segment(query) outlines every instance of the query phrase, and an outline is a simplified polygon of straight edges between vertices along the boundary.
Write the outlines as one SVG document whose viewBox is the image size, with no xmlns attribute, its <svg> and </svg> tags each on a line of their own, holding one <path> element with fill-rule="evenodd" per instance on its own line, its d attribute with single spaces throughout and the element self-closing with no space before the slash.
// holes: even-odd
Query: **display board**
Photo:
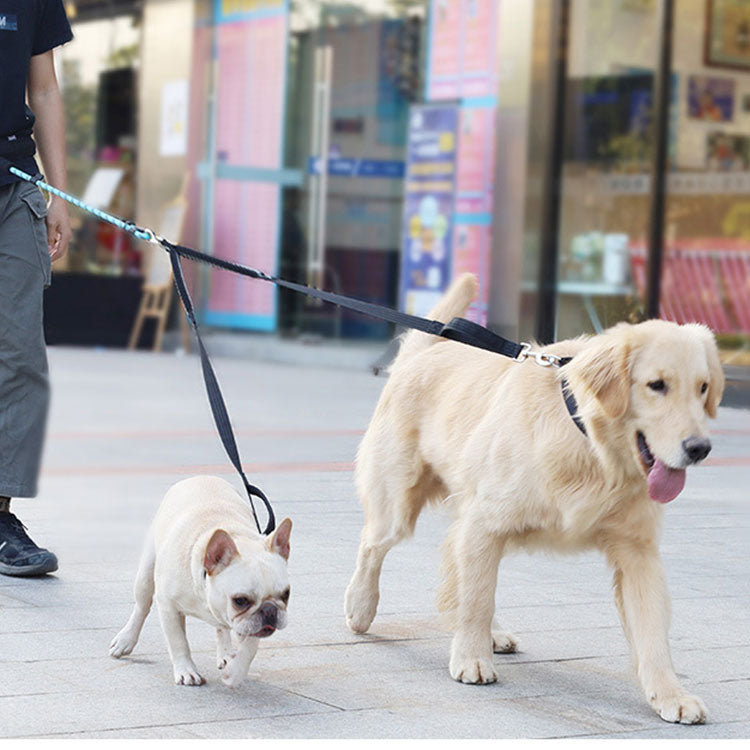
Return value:
<svg viewBox="0 0 750 750">
<path fill-rule="evenodd" d="M 440 297 L 451 277 L 453 230 L 455 202 L 457 137 L 459 110 L 455 104 L 413 105 L 410 115 L 408 136 L 402 247 L 401 308 L 410 314 L 425 315 Z"/>
<path fill-rule="evenodd" d="M 207 80 L 211 80 L 211 66 L 216 66 L 214 99 L 203 120 L 199 160 L 191 155 L 190 160 L 202 182 L 201 199 L 204 227 L 209 228 L 205 237 L 214 255 L 276 274 L 278 266 L 283 158 L 284 103 L 287 53 L 288 0 L 214 0 L 211 19 L 198 19 L 196 37 L 200 60 L 193 67 L 191 93 L 201 91 Z M 204 278 L 202 318 L 208 325 L 270 331 L 276 327 L 276 293 L 273 285 L 248 283 L 246 279 L 212 268 Z M 211 97 L 203 97 L 201 101 L 204 108 Z M 192 152 L 197 143 L 191 137 Z M 208 34 L 211 38 L 210 48 L 206 43 Z M 191 117 L 196 105 L 191 101 Z M 191 119 L 191 128 L 199 126 Z"/>
<path fill-rule="evenodd" d="M 426 98 L 432 101 L 495 96 L 498 82 L 497 71 L 497 28 L 499 0 L 431 0 L 430 6 Z"/>
<path fill-rule="evenodd" d="M 479 298 L 469 315 L 479 322 L 486 323 L 488 307 L 495 162 L 495 133 L 497 114 L 498 64 L 498 0 L 432 0 L 430 5 L 425 96 L 434 106 L 443 101 L 442 110 L 453 109 L 455 121 L 452 191 L 452 209 L 450 213 L 450 236 L 445 240 L 446 256 L 439 286 L 427 292 L 405 291 L 415 281 L 407 275 L 411 270 L 407 243 L 403 248 L 403 268 L 402 289 L 404 305 L 416 298 L 426 301 L 438 298 L 454 277 L 468 271 L 479 278 Z M 406 196 L 405 244 L 409 213 L 413 213 L 414 196 L 407 183 Z M 434 271 L 429 281 L 435 282 L 439 276 Z"/>
</svg>

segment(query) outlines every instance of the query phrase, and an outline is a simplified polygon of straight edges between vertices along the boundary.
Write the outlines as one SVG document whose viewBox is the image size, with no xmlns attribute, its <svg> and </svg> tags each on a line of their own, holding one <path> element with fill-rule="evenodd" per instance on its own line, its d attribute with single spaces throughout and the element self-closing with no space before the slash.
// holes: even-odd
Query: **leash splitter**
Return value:
<svg viewBox="0 0 750 750">
<path fill-rule="evenodd" d="M 531 358 L 541 367 L 563 367 L 571 358 L 532 350 L 531 344 L 514 342 L 494 333 L 487 328 L 464 318 L 454 318 L 448 323 L 399 312 L 383 306 L 285 280 L 235 262 L 207 254 L 186 246 L 177 245 L 158 235 L 151 229 L 142 227 L 101 210 L 13 166 L 7 159 L 0 157 L 0 168 L 70 203 L 80 209 L 131 234 L 138 239 L 161 246 L 170 256 L 175 284 L 187 317 L 196 335 L 206 390 L 217 431 L 230 461 L 241 477 L 258 531 L 269 535 L 275 528 L 275 518 L 270 502 L 263 492 L 249 482 L 244 472 L 226 407 L 213 367 L 201 338 L 193 304 L 185 282 L 180 261 L 183 257 L 251 278 L 270 282 L 282 287 L 385 321 L 505 356 L 520 364 Z M 577 404 L 564 379 L 562 385 L 565 404 L 576 425 L 585 436 L 586 431 L 581 419 L 577 414 Z M 262 532 L 252 497 L 260 499 L 267 511 L 267 524 Z"/>
</svg>

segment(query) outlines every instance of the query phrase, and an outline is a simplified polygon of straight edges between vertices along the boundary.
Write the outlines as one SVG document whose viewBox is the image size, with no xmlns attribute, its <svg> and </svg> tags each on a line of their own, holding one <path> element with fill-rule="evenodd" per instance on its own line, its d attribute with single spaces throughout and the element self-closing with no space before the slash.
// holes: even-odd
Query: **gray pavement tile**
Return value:
<svg viewBox="0 0 750 750">
<path fill-rule="evenodd" d="M 85 731 L 137 728 L 212 721 L 218 716 L 227 721 L 255 716 L 277 716 L 305 712 L 330 712 L 331 708 L 288 692 L 260 683 L 248 682 L 233 690 L 212 683 L 194 688 L 172 685 L 170 673 L 164 676 L 164 686 L 141 681 L 137 687 L 125 692 L 112 683 L 87 692 L 61 693 L 0 698 L 0 714 L 4 717 L 0 730 L 0 737 L 27 737 Z"/>
<path fill-rule="evenodd" d="M 587 735 L 585 739 L 617 739 L 634 740 L 643 739 L 660 740 L 683 739 L 697 740 L 718 739 L 748 739 L 750 735 L 750 722 L 742 721 L 719 724 L 714 724 L 709 721 L 707 724 L 686 726 L 663 723 L 658 726 L 648 729 Z"/>
<path fill-rule="evenodd" d="M 424 706 L 415 707 L 410 705 L 387 709 L 378 709 L 283 717 L 283 722 L 265 718 L 259 720 L 188 725 L 188 730 L 205 738 L 235 739 L 246 738 L 349 738 L 372 737 L 400 739 L 425 738 L 447 738 L 554 737 L 561 730 L 572 736 L 586 733 L 587 727 L 579 722 L 553 716 L 535 714 L 515 705 L 513 701 L 503 701 L 491 708 L 483 704 L 479 710 L 445 704 L 437 712 Z"/>
<path fill-rule="evenodd" d="M 202 739 L 197 735 L 192 733 L 178 725 L 166 725 L 127 729 L 117 729 L 94 731 L 72 732 L 56 734 L 43 734 L 34 736 L 38 740 L 46 739 L 61 740 L 90 739 L 113 740 L 143 740 L 166 739 Z"/>
</svg>

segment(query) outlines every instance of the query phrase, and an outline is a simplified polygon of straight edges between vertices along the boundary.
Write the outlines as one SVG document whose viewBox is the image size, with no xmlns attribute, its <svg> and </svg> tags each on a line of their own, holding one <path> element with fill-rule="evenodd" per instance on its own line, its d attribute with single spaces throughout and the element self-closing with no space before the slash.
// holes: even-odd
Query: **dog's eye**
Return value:
<svg viewBox="0 0 750 750">
<path fill-rule="evenodd" d="M 703 384 L 702 382 L 700 393 L 701 391 L 701 394 L 707 393 L 706 392 L 708 388 L 708 383 L 704 382 Z"/>
<path fill-rule="evenodd" d="M 254 605 L 254 601 L 247 597 L 242 596 L 232 597 L 232 602 L 235 607 L 240 610 L 250 609 Z"/>
<path fill-rule="evenodd" d="M 661 379 L 653 381 L 648 383 L 648 387 L 652 390 L 656 392 L 662 392 L 662 393 L 666 392 L 667 388 L 665 381 Z"/>
<path fill-rule="evenodd" d="M 282 602 L 286 604 L 288 602 L 290 595 L 290 588 L 288 587 L 279 597 L 279 598 Z"/>
</svg>

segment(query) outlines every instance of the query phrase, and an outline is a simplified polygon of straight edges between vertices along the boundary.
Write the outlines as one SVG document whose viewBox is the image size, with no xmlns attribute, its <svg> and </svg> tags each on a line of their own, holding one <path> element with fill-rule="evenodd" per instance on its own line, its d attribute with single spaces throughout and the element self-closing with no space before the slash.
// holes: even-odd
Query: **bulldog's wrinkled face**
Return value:
<svg viewBox="0 0 750 750">
<path fill-rule="evenodd" d="M 235 540 L 225 531 L 217 528 L 207 546 L 205 559 L 207 599 L 210 609 L 218 619 L 226 624 L 238 638 L 254 637 L 265 638 L 287 625 L 287 610 L 290 594 L 287 566 L 291 520 L 285 519 L 271 536 L 259 541 L 243 539 Z"/>
</svg>

